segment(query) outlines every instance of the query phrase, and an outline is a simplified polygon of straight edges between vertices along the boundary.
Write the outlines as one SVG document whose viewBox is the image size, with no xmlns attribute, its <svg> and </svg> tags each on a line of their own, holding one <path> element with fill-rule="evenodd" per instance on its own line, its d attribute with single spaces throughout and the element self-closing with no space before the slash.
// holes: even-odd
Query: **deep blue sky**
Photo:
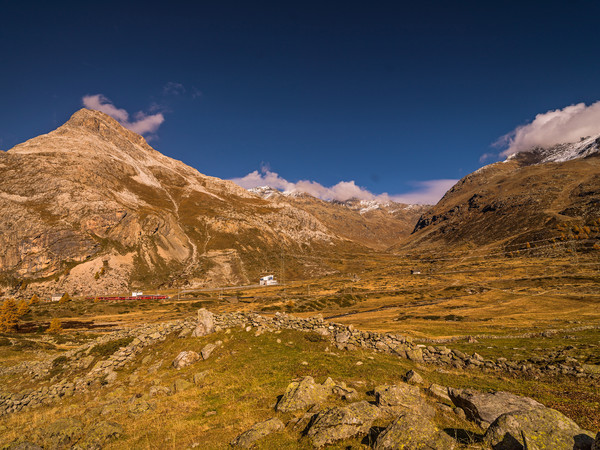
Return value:
<svg viewBox="0 0 600 450">
<path fill-rule="evenodd" d="M 417 181 L 459 178 L 481 166 L 479 158 L 497 138 L 548 110 L 580 102 L 591 103 L 600 99 L 600 3 L 595 1 L 417 1 L 310 1 L 114 2 L 17 2 L 0 0 L 0 149 L 6 150 L 27 139 L 54 129 L 82 106 L 83 95 L 102 94 L 129 113 L 164 111 L 165 120 L 150 143 L 160 152 L 183 161 L 209 175 L 225 178 L 241 177 L 265 164 L 291 182 L 307 178 L 328 186 L 349 179 L 375 193 L 401 194 Z M 182 84 L 186 92 L 164 93 L 167 83 Z"/>
</svg>

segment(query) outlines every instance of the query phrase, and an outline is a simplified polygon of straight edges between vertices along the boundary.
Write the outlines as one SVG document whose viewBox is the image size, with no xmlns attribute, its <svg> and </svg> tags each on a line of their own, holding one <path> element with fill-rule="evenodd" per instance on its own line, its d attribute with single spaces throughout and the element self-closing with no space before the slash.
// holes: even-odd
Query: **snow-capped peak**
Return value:
<svg viewBox="0 0 600 450">
<path fill-rule="evenodd" d="M 569 143 L 564 143 L 545 148 L 537 147 L 528 151 L 515 153 L 507 158 L 507 160 L 518 159 L 529 161 L 530 159 L 532 164 L 538 164 L 552 162 L 563 162 L 575 159 L 586 157 L 596 153 L 600 153 L 600 135 L 582 137 L 579 142 Z"/>
</svg>

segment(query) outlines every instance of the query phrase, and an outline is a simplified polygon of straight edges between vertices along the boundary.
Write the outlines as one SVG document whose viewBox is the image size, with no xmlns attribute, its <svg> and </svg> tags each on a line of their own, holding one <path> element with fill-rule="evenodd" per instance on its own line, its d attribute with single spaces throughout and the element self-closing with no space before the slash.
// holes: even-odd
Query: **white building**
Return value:
<svg viewBox="0 0 600 450">
<path fill-rule="evenodd" d="M 131 293 L 131 297 L 136 297 L 144 295 L 142 291 L 134 291 Z"/>
<path fill-rule="evenodd" d="M 64 293 L 55 293 L 51 294 L 51 302 L 56 302 L 60 301 Z"/>
<path fill-rule="evenodd" d="M 268 276 L 261 277 L 260 280 L 260 285 L 267 286 L 272 285 L 276 285 L 279 283 L 275 280 L 274 275 L 266 275 Z"/>
</svg>

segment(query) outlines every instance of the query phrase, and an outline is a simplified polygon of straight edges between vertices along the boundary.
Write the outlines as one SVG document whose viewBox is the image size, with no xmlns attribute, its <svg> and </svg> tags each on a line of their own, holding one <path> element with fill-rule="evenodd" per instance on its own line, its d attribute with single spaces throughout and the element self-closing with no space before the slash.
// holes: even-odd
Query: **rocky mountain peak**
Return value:
<svg viewBox="0 0 600 450">
<path fill-rule="evenodd" d="M 506 161 L 515 160 L 524 165 L 541 164 L 551 162 L 563 162 L 575 159 L 583 158 L 600 153 L 600 134 L 596 135 L 582 137 L 579 142 L 563 143 L 554 145 L 547 147 L 536 147 L 526 151 L 516 153 L 508 157 Z"/>
</svg>

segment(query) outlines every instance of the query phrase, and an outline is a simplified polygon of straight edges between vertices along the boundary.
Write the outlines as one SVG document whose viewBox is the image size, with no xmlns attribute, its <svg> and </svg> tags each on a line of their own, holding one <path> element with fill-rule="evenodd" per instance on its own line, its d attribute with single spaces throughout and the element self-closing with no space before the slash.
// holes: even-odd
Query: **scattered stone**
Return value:
<svg viewBox="0 0 600 450">
<path fill-rule="evenodd" d="M 410 384 L 416 385 L 420 385 L 424 383 L 423 377 L 413 370 L 411 370 L 406 373 L 404 377 L 404 381 Z"/>
<path fill-rule="evenodd" d="M 310 364 L 306 361 L 302 361 L 301 364 L 302 365 L 306 366 Z"/>
<path fill-rule="evenodd" d="M 360 401 L 344 407 L 335 407 L 318 413 L 313 423 L 310 427 L 307 434 L 314 446 L 318 448 L 339 440 L 351 438 L 368 432 L 374 420 L 379 417 L 380 413 L 378 408 L 366 401 Z"/>
<path fill-rule="evenodd" d="M 201 356 L 203 360 L 207 360 L 215 349 L 217 348 L 217 344 L 209 343 L 202 348 L 201 352 Z"/>
<path fill-rule="evenodd" d="M 154 408 L 154 405 L 147 401 L 139 398 L 133 397 L 129 402 L 129 413 L 133 415 L 137 415 L 142 414 Z"/>
<path fill-rule="evenodd" d="M 172 389 L 174 393 L 182 392 L 194 386 L 194 384 L 186 380 L 182 379 L 176 379 L 174 383 L 173 382 L 173 387 Z"/>
<path fill-rule="evenodd" d="M 206 370 L 198 373 L 195 373 L 192 378 L 193 383 L 197 385 L 202 383 L 206 377 L 210 372 L 211 371 Z"/>
<path fill-rule="evenodd" d="M 432 383 L 426 390 L 425 392 L 434 397 L 441 400 L 451 402 L 451 400 L 448 394 L 448 388 L 443 386 Z"/>
<path fill-rule="evenodd" d="M 186 338 L 192 335 L 193 331 L 195 331 L 190 328 L 185 328 L 179 333 L 178 338 Z"/>
<path fill-rule="evenodd" d="M 272 418 L 265 421 L 255 424 L 248 430 L 239 435 L 231 442 L 230 446 L 245 448 L 251 448 L 255 442 L 272 433 L 282 430 L 284 426 L 283 422 L 277 418 Z"/>
<path fill-rule="evenodd" d="M 174 368 L 179 369 L 188 366 L 192 364 L 200 359 L 200 355 L 193 351 L 182 351 L 176 357 L 172 364 Z"/>
<path fill-rule="evenodd" d="M 363 362 L 361 361 L 359 361 L 355 364 L 358 366 L 364 365 L 363 364 Z"/>
<path fill-rule="evenodd" d="M 208 417 L 213 416 L 217 414 L 217 411 L 215 410 L 210 410 L 212 411 L 208 411 L 203 415 L 206 417 Z"/>
<path fill-rule="evenodd" d="M 412 411 L 424 415 L 430 416 L 435 413 L 433 408 L 421 397 L 419 388 L 403 383 L 398 385 L 387 385 L 377 386 L 374 390 L 377 405 L 393 415 L 401 413 L 406 413 Z"/>
<path fill-rule="evenodd" d="M 289 384 L 283 396 L 276 406 L 276 411 L 285 412 L 303 409 L 307 409 L 311 406 L 323 403 L 331 392 L 331 388 L 320 384 L 315 383 L 314 378 L 307 376 Z"/>
<path fill-rule="evenodd" d="M 149 391 L 150 398 L 151 397 L 166 396 L 171 394 L 171 390 L 167 387 L 163 386 L 152 386 Z"/>
<path fill-rule="evenodd" d="M 420 415 L 412 413 L 407 413 L 394 420 L 378 437 L 374 446 L 374 450 L 393 450 L 402 448 L 413 449 L 446 449 L 450 450 L 454 448 L 456 443 L 449 435 L 437 428 L 433 422 L 429 419 Z"/>
<path fill-rule="evenodd" d="M 118 376 L 116 372 L 112 370 L 108 370 L 105 379 L 106 383 L 110 384 L 117 380 L 117 376 Z"/>
<path fill-rule="evenodd" d="M 358 398 L 358 393 L 355 389 L 345 386 L 347 385 L 343 382 L 332 387 L 332 393 L 337 396 L 346 401 L 351 400 Z"/>
<path fill-rule="evenodd" d="M 484 436 L 484 442 L 496 450 L 531 449 L 590 449 L 594 443 L 594 439 L 592 433 L 581 429 L 577 424 L 556 410 L 544 407 L 540 407 L 526 411 L 519 411 L 503 414 L 496 419 L 487 430 Z"/>
<path fill-rule="evenodd" d="M 471 389 L 457 389 L 449 388 L 448 393 L 454 405 L 463 409 L 468 419 L 474 421 L 494 422 L 500 415 L 516 411 L 526 411 L 531 409 L 543 407 L 540 403 L 530 398 L 520 396 L 506 392 L 498 391 L 500 392 L 485 393 Z"/>
<path fill-rule="evenodd" d="M 197 325 L 192 334 L 193 337 L 201 337 L 209 334 L 214 332 L 215 327 L 214 320 L 214 315 L 210 312 L 204 308 L 198 309 L 198 321 Z"/>
</svg>

